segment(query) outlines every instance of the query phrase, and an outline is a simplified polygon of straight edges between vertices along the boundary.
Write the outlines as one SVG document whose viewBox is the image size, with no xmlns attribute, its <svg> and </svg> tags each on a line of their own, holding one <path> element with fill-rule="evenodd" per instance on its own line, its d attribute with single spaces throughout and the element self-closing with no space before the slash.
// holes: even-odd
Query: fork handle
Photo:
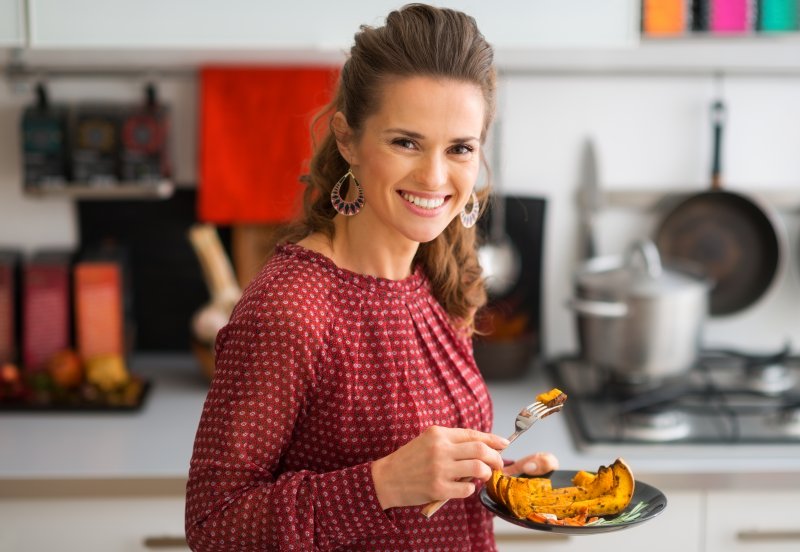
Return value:
<svg viewBox="0 0 800 552">
<path fill-rule="evenodd" d="M 441 499 L 443 500 L 434 501 L 430 502 L 422 507 L 420 511 L 427 518 L 431 517 L 443 506 L 447 503 L 449 499 Z M 471 477 L 466 477 L 458 480 L 462 482 L 467 482 L 471 480 Z"/>
</svg>

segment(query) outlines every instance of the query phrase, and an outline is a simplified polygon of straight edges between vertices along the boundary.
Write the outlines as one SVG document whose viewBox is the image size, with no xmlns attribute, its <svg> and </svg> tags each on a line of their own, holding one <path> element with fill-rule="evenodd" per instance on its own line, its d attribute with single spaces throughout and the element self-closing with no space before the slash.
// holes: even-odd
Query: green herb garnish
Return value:
<svg viewBox="0 0 800 552">
<path fill-rule="evenodd" d="M 617 525 L 627 523 L 639 518 L 642 515 L 644 508 L 649 504 L 644 502 L 640 502 L 629 511 L 620 514 L 615 518 L 608 520 L 604 518 L 601 518 L 595 521 L 586 524 L 586 526 L 602 526 Z"/>
</svg>

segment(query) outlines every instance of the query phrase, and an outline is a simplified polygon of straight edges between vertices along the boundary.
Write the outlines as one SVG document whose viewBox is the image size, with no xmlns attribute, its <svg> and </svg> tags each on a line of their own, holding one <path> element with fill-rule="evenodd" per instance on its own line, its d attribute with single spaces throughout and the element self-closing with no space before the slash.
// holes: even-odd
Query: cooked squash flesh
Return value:
<svg viewBox="0 0 800 552">
<path fill-rule="evenodd" d="M 533 514 L 552 514 L 561 519 L 577 516 L 600 516 L 617 514 L 623 511 L 631 501 L 635 486 L 635 481 L 631 471 L 623 459 L 617 459 L 611 466 L 600 466 L 596 474 L 579 471 L 573 479 L 573 487 L 552 488 L 551 480 L 543 478 L 511 477 L 495 472 L 487 484 L 487 491 L 494 501 L 505 505 L 512 514 L 523 520 Z"/>
</svg>

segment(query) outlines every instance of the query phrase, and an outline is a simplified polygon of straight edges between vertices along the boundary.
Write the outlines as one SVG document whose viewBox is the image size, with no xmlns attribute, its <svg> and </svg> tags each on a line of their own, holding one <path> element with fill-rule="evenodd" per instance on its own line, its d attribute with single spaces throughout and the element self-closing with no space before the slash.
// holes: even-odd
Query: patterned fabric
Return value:
<svg viewBox="0 0 800 552">
<path fill-rule="evenodd" d="M 449 551 L 495 551 L 491 514 L 478 502 L 477 493 L 465 500 L 451 500 L 429 520 L 420 514 L 419 507 L 381 509 L 371 477 L 371 462 L 392 452 L 431 425 L 491 430 L 492 407 L 487 390 L 473 359 L 470 339 L 453 328 L 444 310 L 431 294 L 430 284 L 420 267 L 405 280 L 395 281 L 361 275 L 336 267 L 327 257 L 295 245 L 283 245 L 248 288 L 216 343 L 217 367 L 197 431 L 187 488 L 186 528 L 189 545 L 196 551 L 268 550 Z"/>
</svg>

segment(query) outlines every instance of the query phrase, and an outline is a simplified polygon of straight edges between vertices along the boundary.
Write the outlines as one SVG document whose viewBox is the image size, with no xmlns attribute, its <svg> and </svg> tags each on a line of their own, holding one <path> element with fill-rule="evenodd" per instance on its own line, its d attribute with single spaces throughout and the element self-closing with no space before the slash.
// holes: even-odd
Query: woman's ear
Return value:
<svg viewBox="0 0 800 552">
<path fill-rule="evenodd" d="M 348 123 L 343 113 L 338 110 L 334 115 L 331 122 L 331 128 L 337 143 L 337 148 L 344 159 L 351 165 L 357 162 L 354 157 L 352 145 L 353 139 L 353 132 Z"/>
</svg>

